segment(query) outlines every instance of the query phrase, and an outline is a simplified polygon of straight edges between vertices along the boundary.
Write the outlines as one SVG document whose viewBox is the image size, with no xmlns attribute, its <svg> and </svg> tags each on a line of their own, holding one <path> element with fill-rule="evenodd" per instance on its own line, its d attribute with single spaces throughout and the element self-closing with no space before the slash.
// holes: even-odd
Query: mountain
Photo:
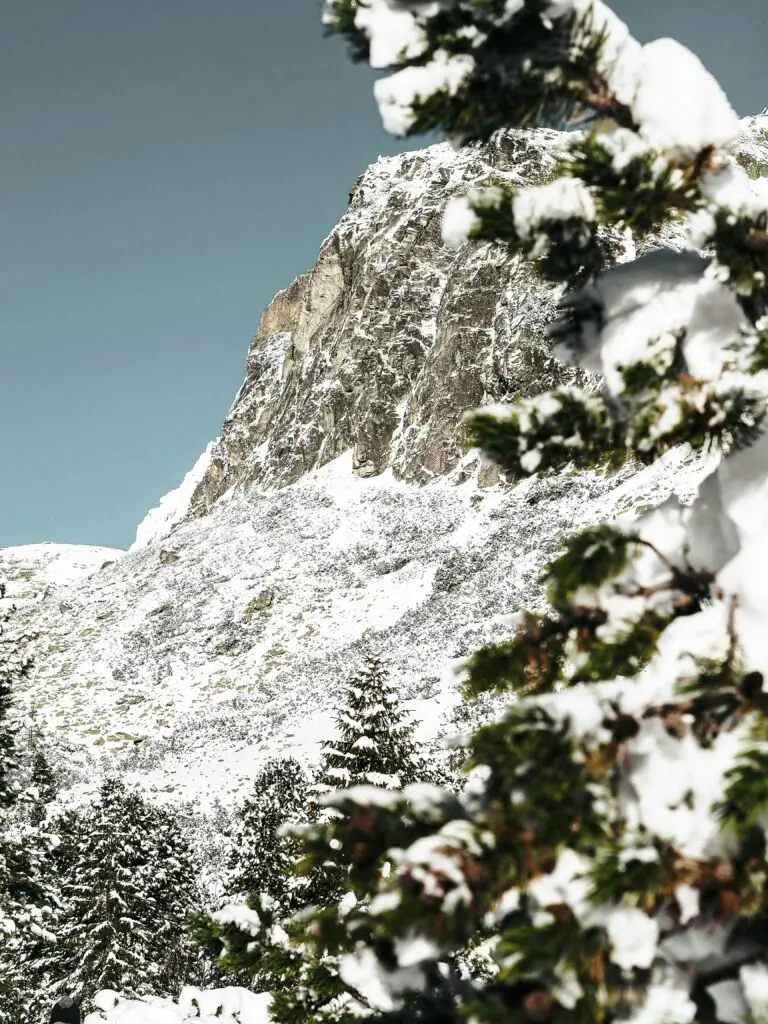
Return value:
<svg viewBox="0 0 768 1024">
<path fill-rule="evenodd" d="M 19 608 L 19 625 L 37 633 L 36 670 L 22 699 L 70 773 L 75 795 L 90 790 L 102 771 L 117 763 L 164 799 L 230 800 L 245 786 L 261 762 L 278 751 L 308 760 L 326 735 L 337 689 L 370 645 L 385 659 L 427 735 L 451 728 L 458 664 L 482 642 L 507 635 L 509 616 L 523 605 L 542 605 L 537 577 L 564 532 L 602 519 L 635 515 L 676 492 L 691 497 L 703 467 L 681 448 L 645 470 L 629 464 L 615 473 L 563 473 L 508 481 L 461 447 L 462 415 L 474 406 L 533 394 L 577 377 L 550 357 L 545 328 L 557 297 L 530 266 L 496 245 L 472 243 L 455 253 L 442 245 L 439 227 L 445 202 L 468 188 L 502 179 L 528 184 L 546 180 L 563 136 L 538 130 L 504 134 L 487 146 L 457 152 L 445 145 L 378 161 L 355 183 L 346 215 L 324 243 L 315 267 L 274 298 L 250 344 L 244 381 L 216 439 L 183 481 L 140 525 L 131 551 L 39 545 L 0 550 L 0 572 Z M 759 174 L 768 169 L 767 117 L 745 121 L 740 158 Z M 642 246 L 679 241 L 673 228 Z M 632 240 L 617 239 L 617 254 L 635 252 Z"/>
</svg>

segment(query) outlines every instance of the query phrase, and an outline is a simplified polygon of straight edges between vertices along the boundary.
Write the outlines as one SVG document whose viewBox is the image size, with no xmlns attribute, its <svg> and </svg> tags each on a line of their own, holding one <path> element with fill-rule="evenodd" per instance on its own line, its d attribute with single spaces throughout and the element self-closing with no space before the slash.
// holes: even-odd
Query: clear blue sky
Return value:
<svg viewBox="0 0 768 1024">
<path fill-rule="evenodd" d="M 372 73 L 347 61 L 340 40 L 323 40 L 316 0 L 0 0 L 0 414 L 3 418 L 0 445 L 0 546 L 51 540 L 126 547 L 146 510 L 177 483 L 218 429 L 242 378 L 248 342 L 272 294 L 312 265 L 321 241 L 344 210 L 348 187 L 377 155 L 408 149 L 382 133 L 371 94 Z M 768 6 L 764 0 L 617 0 L 613 5 L 642 39 L 671 34 L 692 47 L 719 76 L 740 113 L 756 112 L 768 103 Z"/>
</svg>

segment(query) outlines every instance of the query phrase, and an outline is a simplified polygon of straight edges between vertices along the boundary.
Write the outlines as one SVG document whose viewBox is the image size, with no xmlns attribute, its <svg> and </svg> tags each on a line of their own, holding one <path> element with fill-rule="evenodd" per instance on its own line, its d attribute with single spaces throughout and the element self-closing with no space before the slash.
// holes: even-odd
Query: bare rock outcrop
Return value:
<svg viewBox="0 0 768 1024">
<path fill-rule="evenodd" d="M 324 243 L 314 269 L 278 295 L 263 316 L 248 355 L 246 378 L 228 415 L 208 469 L 192 500 L 192 512 L 201 514 L 230 489 L 284 486 L 352 448 L 354 473 L 362 477 L 375 476 L 391 466 L 396 478 L 420 484 L 452 471 L 462 457 L 460 421 L 467 408 L 541 391 L 570 374 L 550 358 L 543 328 L 552 315 L 552 289 L 541 282 L 531 265 L 511 257 L 502 246 L 473 243 L 454 253 L 440 240 L 440 219 L 447 199 L 478 185 L 501 179 L 531 184 L 551 174 L 558 133 L 542 131 L 503 134 L 490 145 L 457 152 L 447 145 L 377 161 L 360 179 L 352 192 L 349 210 Z"/>
</svg>

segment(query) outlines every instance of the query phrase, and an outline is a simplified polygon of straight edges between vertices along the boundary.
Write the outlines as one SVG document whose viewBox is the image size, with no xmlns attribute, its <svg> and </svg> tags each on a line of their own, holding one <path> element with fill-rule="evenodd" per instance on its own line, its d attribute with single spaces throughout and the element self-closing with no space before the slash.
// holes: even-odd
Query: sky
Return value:
<svg viewBox="0 0 768 1024">
<path fill-rule="evenodd" d="M 47 541 L 128 547 L 145 512 L 177 484 L 219 429 L 242 379 L 248 344 L 272 295 L 314 264 L 320 244 L 344 211 L 349 186 L 376 156 L 418 147 L 383 134 L 371 92 L 373 73 L 347 60 L 342 40 L 324 38 L 316 0 L 0 0 L 0 481 L 0 547 Z M 756 113 L 768 104 L 768 4 L 763 0 L 616 0 L 612 5 L 642 41 L 671 34 L 693 49 L 719 78 L 740 114 Z"/>
</svg>

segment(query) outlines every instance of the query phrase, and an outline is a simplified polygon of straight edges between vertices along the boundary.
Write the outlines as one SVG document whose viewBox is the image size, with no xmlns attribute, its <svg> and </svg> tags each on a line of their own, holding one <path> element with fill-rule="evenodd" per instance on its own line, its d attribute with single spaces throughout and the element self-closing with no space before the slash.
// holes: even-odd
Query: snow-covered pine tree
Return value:
<svg viewBox="0 0 768 1024">
<path fill-rule="evenodd" d="M 12 929 L 0 946 L 0 1024 L 17 1024 L 21 1020 L 35 1021 L 44 1008 L 50 1008 L 44 994 L 49 981 L 46 968 L 56 939 L 55 930 L 58 905 L 58 881 L 52 870 L 55 839 L 47 830 L 19 815 L 15 818 L 0 854 L 0 860 L 4 866 L 5 888 L 4 898 L 10 902 L 12 909 Z"/>
<path fill-rule="evenodd" d="M 58 942 L 51 972 L 56 979 L 56 992 L 71 992 L 81 999 L 101 989 L 113 989 L 130 994 L 151 992 L 157 979 L 158 965 L 150 958 L 156 909 L 149 900 L 146 875 L 142 870 L 146 862 L 147 837 L 135 813 L 137 809 L 123 783 L 112 777 L 103 783 L 97 802 L 91 807 L 67 818 L 67 828 L 62 830 L 67 845 L 62 847 L 60 857 L 63 873 L 61 890 L 64 909 L 58 928 Z"/>
<path fill-rule="evenodd" d="M 27 810 L 27 814 L 32 825 L 41 826 L 46 819 L 49 807 L 55 799 L 58 792 L 58 783 L 45 751 L 42 747 L 37 746 L 32 757 L 30 775 L 29 800 Z"/>
<path fill-rule="evenodd" d="M 198 914 L 195 920 L 195 932 L 201 944 L 211 950 L 217 959 L 217 966 L 230 976 L 233 984 L 243 984 L 257 993 L 293 983 L 299 969 L 296 958 L 282 946 L 283 921 L 307 903 L 307 886 L 294 870 L 300 849 L 298 838 L 283 829 L 308 821 L 308 779 L 300 764 L 293 757 L 268 761 L 255 779 L 251 794 L 237 812 L 225 884 L 225 906 L 215 915 Z M 247 939 L 248 923 L 256 915 L 274 923 L 257 947 Z M 225 938 L 225 933 L 243 926 L 243 945 L 230 945 Z M 229 920 L 235 914 L 236 922 Z"/>
<path fill-rule="evenodd" d="M 36 791 L 40 802 L 44 805 L 50 803 L 55 799 L 58 792 L 58 783 L 44 748 L 37 745 L 32 759 L 30 783 L 32 788 Z"/>
<path fill-rule="evenodd" d="M 332 790 L 362 785 L 372 785 L 395 789 L 414 781 L 428 778 L 430 770 L 421 746 L 415 739 L 413 726 L 389 677 L 387 669 L 380 658 L 368 654 L 362 667 L 346 687 L 336 714 L 336 736 L 322 744 L 322 758 L 312 791 L 317 800 Z"/>
<path fill-rule="evenodd" d="M 307 821 L 307 799 L 308 781 L 300 764 L 293 757 L 268 761 L 255 779 L 251 794 L 237 811 L 226 884 L 229 900 L 244 899 L 252 893 L 266 894 L 286 915 L 296 909 L 295 878 L 292 870 L 299 853 L 298 840 L 282 831 L 285 826 Z"/>
<path fill-rule="evenodd" d="M 290 874 L 282 879 L 274 877 L 258 855 L 254 861 L 259 873 L 243 877 L 242 882 L 262 880 L 262 885 L 242 885 L 240 889 L 251 893 L 246 905 L 230 904 L 212 916 L 198 916 L 195 930 L 202 943 L 221 952 L 220 965 L 261 992 L 268 987 L 275 997 L 271 1015 L 278 1024 L 300 1024 L 342 1012 L 349 1002 L 348 988 L 339 977 L 337 958 L 324 953 L 318 956 L 312 947 L 300 941 L 308 906 L 336 918 L 354 903 L 348 881 L 349 859 L 332 854 L 321 859 L 296 859 L 299 848 L 297 835 L 280 839 L 292 860 L 282 857 L 271 862 Z M 336 737 L 324 743 L 316 778 L 305 794 L 291 790 L 291 798 L 306 803 L 304 816 L 294 812 L 293 819 L 325 820 L 336 813 L 325 808 L 325 797 L 339 788 L 382 786 L 391 789 L 429 778 L 434 771 L 380 659 L 369 655 L 345 688 L 336 715 Z M 273 850 L 273 828 L 280 822 L 291 824 L 290 816 L 269 796 L 266 802 L 266 850 Z M 276 790 L 297 775 L 295 769 L 276 771 L 269 769 L 266 787 L 257 779 L 256 789 Z M 254 823 L 262 821 L 261 796 L 254 799 Z"/>
<path fill-rule="evenodd" d="M 336 790 L 362 786 L 375 786 L 394 790 L 416 781 L 425 781 L 431 778 L 429 765 L 422 746 L 415 739 L 413 724 L 403 707 L 383 661 L 375 655 L 367 654 L 362 666 L 346 686 L 336 713 L 336 735 L 322 744 L 322 758 L 311 791 L 311 811 L 315 820 L 325 820 L 338 813 L 324 805 L 325 797 Z M 323 907 L 339 902 L 348 888 L 347 880 L 348 864 L 336 857 L 313 863 L 306 876 L 305 903 Z"/>
<path fill-rule="evenodd" d="M 154 994 L 177 996 L 186 985 L 204 983 L 212 974 L 210 961 L 193 941 L 188 926 L 189 915 L 198 908 L 203 897 L 201 862 L 190 844 L 190 838 L 182 824 L 182 813 L 174 809 L 151 806 L 137 794 L 131 794 L 132 800 L 137 803 L 136 816 L 143 819 L 145 835 L 149 837 L 146 862 L 141 871 L 147 879 L 147 905 L 153 908 L 155 916 L 151 921 L 153 936 L 149 955 L 159 967 Z"/>
<path fill-rule="evenodd" d="M 120 779 L 110 778 L 104 781 L 96 804 L 82 811 L 68 814 L 59 825 L 62 841 L 59 857 L 63 911 L 57 929 L 58 943 L 47 969 L 54 982 L 54 990 L 88 998 L 101 989 L 111 989 L 126 994 L 176 995 L 186 981 L 184 974 L 194 964 L 183 928 L 187 911 L 198 904 L 197 870 L 185 844 L 178 825 L 166 811 L 150 806 L 138 793 L 130 791 Z"/>
<path fill-rule="evenodd" d="M 768 395 L 768 188 L 739 167 L 733 148 L 742 127 L 717 83 L 689 50 L 667 38 L 641 45 L 600 0 L 325 0 L 326 23 L 349 38 L 355 57 L 394 71 L 374 86 L 386 127 L 400 135 L 441 129 L 461 145 L 502 129 L 579 123 L 581 130 L 562 136 L 559 176 L 549 184 L 521 190 L 511 179 L 449 203 L 442 227 L 447 244 L 460 246 L 473 239 L 501 243 L 565 286 L 561 319 L 552 327 L 558 354 L 602 375 L 602 391 L 567 389 L 473 413 L 469 424 L 475 444 L 514 475 L 601 466 L 617 455 L 652 463 L 680 444 L 705 454 L 697 499 L 688 507 L 674 498 L 634 521 L 599 525 L 567 540 L 544 574 L 552 611 L 545 615 L 519 612 L 510 640 L 480 651 L 467 662 L 466 695 L 496 692 L 511 696 L 505 717 L 476 731 L 470 744 L 469 783 L 461 797 L 419 784 L 400 792 L 360 787 L 327 799 L 341 815 L 317 826 L 307 845 L 317 862 L 346 857 L 359 903 L 312 915 L 294 941 L 336 959 L 349 997 L 340 1015 L 387 1021 L 572 1024 L 764 1024 L 768 1019 L 768 878 L 768 700 L 763 685 L 768 666 L 768 438 L 764 431 Z M 636 247 L 674 218 L 688 234 L 687 249 L 638 252 Z M 454 969 L 453 955 L 473 943 L 486 949 L 492 968 L 472 978 Z"/>
</svg>

